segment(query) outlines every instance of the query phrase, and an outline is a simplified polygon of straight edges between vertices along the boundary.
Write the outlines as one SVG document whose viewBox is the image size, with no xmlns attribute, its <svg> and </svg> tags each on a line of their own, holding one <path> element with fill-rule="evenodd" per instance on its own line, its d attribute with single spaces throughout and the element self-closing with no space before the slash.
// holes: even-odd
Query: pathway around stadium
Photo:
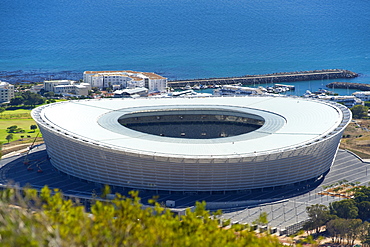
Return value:
<svg viewBox="0 0 370 247">
<path fill-rule="evenodd" d="M 330 202 L 341 200 L 342 198 L 317 194 L 323 190 L 323 186 L 332 184 L 345 179 L 349 182 L 360 182 L 360 185 L 367 185 L 370 180 L 368 173 L 369 163 L 364 162 L 355 155 L 347 151 L 339 150 L 334 163 L 329 172 L 323 180 L 311 185 L 304 184 L 297 186 L 292 186 L 282 189 L 243 193 L 228 193 L 224 195 L 206 194 L 196 195 L 192 194 L 172 193 L 159 194 L 158 201 L 164 204 L 167 200 L 171 200 L 175 201 L 177 210 L 193 206 L 196 201 L 205 201 L 211 206 L 212 204 L 217 206 L 224 205 L 222 219 L 231 219 L 231 222 L 244 224 L 253 222 L 263 212 L 268 213 L 269 226 L 279 229 L 286 229 L 288 234 L 293 232 L 301 227 L 303 223 L 307 218 L 306 207 L 315 204 L 323 204 L 328 206 Z M 64 194 L 85 199 L 90 199 L 99 195 L 102 188 L 102 185 L 78 179 L 59 172 L 50 164 L 46 154 L 45 145 L 37 145 L 26 156 L 26 152 L 20 153 L 15 152 L 12 156 L 8 155 L 3 158 L 0 163 L 0 184 L 4 185 L 11 184 L 22 186 L 30 185 L 34 188 L 39 189 L 46 185 L 52 188 L 58 188 L 62 190 Z M 144 203 L 155 195 L 155 192 L 141 191 L 139 195 Z M 118 188 L 112 187 L 113 192 L 117 192 L 127 196 L 130 189 Z M 26 159 L 30 161 L 26 167 L 23 163 Z"/>
</svg>

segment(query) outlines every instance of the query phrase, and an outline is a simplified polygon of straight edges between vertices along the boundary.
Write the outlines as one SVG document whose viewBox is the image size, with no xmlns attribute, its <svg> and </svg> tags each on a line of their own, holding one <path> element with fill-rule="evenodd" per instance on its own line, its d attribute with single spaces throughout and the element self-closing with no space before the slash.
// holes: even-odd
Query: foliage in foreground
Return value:
<svg viewBox="0 0 370 247">
<path fill-rule="evenodd" d="M 97 201 L 91 206 L 91 213 L 87 213 L 84 207 L 64 198 L 58 190 L 52 191 L 44 186 L 39 196 L 34 189 L 26 189 L 22 192 L 12 189 L 8 189 L 1 192 L 0 211 L 0 237 L 2 246 L 140 246 L 281 246 L 277 238 L 267 235 L 257 237 L 254 232 L 231 229 L 223 229 L 218 226 L 218 220 L 205 209 L 205 203 L 198 203 L 194 211 L 188 210 L 186 215 L 181 217 L 173 215 L 170 211 L 163 208 L 157 203 L 153 202 L 154 207 L 143 209 L 137 192 L 131 192 L 131 198 L 127 198 L 117 194 L 112 203 Z"/>
</svg>

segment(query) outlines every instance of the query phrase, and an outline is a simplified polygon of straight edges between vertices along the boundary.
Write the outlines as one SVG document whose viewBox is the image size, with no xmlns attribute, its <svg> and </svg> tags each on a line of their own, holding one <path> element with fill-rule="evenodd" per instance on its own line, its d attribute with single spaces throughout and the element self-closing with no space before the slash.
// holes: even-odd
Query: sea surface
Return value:
<svg viewBox="0 0 370 247">
<path fill-rule="evenodd" d="M 338 68 L 351 70 L 360 74 L 357 79 L 335 80 L 365 83 L 370 83 L 370 1 L 366 0 L 304 0 L 251 0 L 247 1 L 235 0 L 51 0 L 1 0 L 0 5 L 0 62 L 1 80 L 10 79 L 9 74 L 52 73 L 49 78 L 81 76 L 84 70 L 131 70 L 155 72 L 167 77 L 169 80 L 237 76 L 256 74 Z M 309 90 L 314 91 L 332 81 L 295 82 L 299 94 Z M 336 90 L 341 94 L 350 93 L 354 90 Z"/>
</svg>

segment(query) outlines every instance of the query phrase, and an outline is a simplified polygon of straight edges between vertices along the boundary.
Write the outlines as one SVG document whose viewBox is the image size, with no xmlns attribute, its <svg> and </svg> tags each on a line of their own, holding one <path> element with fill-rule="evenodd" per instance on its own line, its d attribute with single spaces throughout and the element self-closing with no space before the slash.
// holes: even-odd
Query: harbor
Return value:
<svg viewBox="0 0 370 247">
<path fill-rule="evenodd" d="M 305 81 L 320 80 L 337 79 L 341 79 L 345 78 L 348 79 L 358 77 L 357 73 L 348 70 L 334 69 L 329 70 L 316 70 L 310 71 L 288 72 L 277 73 L 261 75 L 247 75 L 239 77 L 215 78 L 186 80 L 168 81 L 168 86 L 174 89 L 187 89 L 195 87 L 199 87 L 200 90 L 203 87 L 215 87 L 218 85 L 235 85 L 239 84 L 244 86 L 246 85 L 267 84 L 290 82 Z"/>
</svg>

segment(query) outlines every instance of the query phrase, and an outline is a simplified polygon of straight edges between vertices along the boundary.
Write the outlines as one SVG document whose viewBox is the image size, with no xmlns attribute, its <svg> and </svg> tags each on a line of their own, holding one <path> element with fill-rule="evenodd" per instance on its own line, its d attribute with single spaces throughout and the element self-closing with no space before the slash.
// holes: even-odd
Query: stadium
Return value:
<svg viewBox="0 0 370 247">
<path fill-rule="evenodd" d="M 285 186 L 313 182 L 321 179 L 329 170 L 335 158 L 343 131 L 351 120 L 351 113 L 349 109 L 334 102 L 292 97 L 275 97 L 259 96 L 255 97 L 166 98 L 107 99 L 68 101 L 45 105 L 32 110 L 32 114 L 42 133 L 52 165 L 59 171 L 87 181 L 132 189 L 178 192 L 200 192 L 221 193 L 268 188 L 281 188 Z"/>
</svg>

